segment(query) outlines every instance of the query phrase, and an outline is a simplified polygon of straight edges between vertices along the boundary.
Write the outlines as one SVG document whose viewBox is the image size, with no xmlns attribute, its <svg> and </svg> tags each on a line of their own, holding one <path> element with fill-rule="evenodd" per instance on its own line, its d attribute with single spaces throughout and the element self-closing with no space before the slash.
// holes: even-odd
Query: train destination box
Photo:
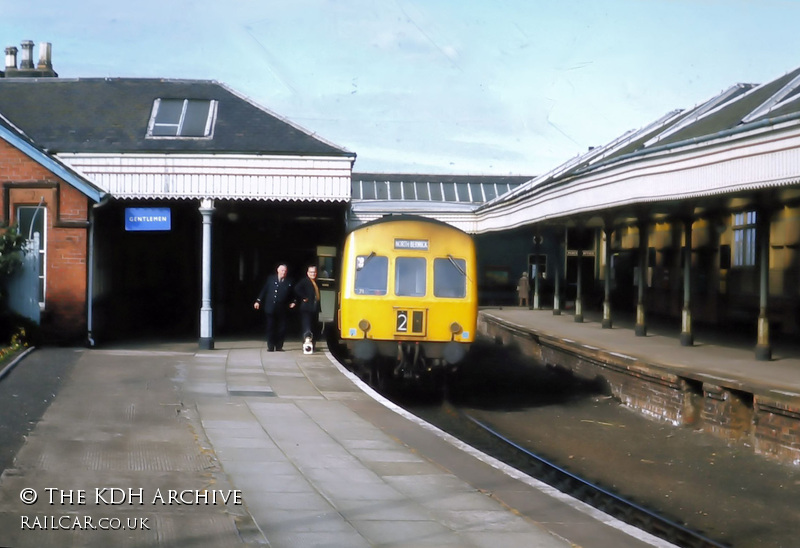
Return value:
<svg viewBox="0 0 800 548">
<path fill-rule="evenodd" d="M 394 243 L 394 249 L 404 249 L 426 251 L 428 250 L 428 240 L 421 240 L 403 239 L 395 238 Z"/>
</svg>

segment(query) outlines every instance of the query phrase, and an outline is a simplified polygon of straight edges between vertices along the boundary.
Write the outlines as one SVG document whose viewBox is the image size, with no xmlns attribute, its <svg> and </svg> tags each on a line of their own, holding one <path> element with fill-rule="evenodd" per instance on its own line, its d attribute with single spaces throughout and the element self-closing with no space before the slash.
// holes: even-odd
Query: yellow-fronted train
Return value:
<svg viewBox="0 0 800 548">
<path fill-rule="evenodd" d="M 418 216 L 392 215 L 361 225 L 348 234 L 343 248 L 338 311 L 339 340 L 345 344 L 356 368 L 380 389 L 398 382 L 418 386 L 421 382 L 437 387 L 465 356 L 475 337 L 477 314 L 476 258 L 474 242 L 470 235 L 446 223 Z"/>
</svg>

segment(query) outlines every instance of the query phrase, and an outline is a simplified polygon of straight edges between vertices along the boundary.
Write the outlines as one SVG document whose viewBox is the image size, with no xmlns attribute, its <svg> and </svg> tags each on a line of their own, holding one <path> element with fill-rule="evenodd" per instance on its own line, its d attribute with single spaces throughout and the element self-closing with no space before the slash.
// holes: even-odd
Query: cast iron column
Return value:
<svg viewBox="0 0 800 548">
<path fill-rule="evenodd" d="M 646 221 L 642 221 L 638 224 L 639 238 L 639 268 L 638 295 L 636 311 L 636 319 L 635 332 L 636 336 L 646 336 L 647 330 L 645 314 L 645 289 L 647 281 L 648 247 L 648 235 Z"/>
<path fill-rule="evenodd" d="M 603 311 L 602 328 L 607 329 L 612 328 L 611 305 L 610 296 L 611 298 L 611 263 L 612 259 L 611 248 L 611 237 L 613 230 L 610 221 L 606 221 L 603 230 L 605 234 L 605 257 L 604 294 Z"/>
<path fill-rule="evenodd" d="M 560 287 L 560 277 L 561 275 L 559 266 L 559 262 L 558 257 L 554 266 L 555 273 L 554 290 L 554 302 L 553 315 L 561 315 Z"/>
<path fill-rule="evenodd" d="M 691 276 L 692 254 L 692 231 L 693 219 L 690 217 L 684 220 L 684 237 L 685 241 L 683 251 L 683 302 L 680 341 L 682 346 L 693 346 L 693 337 L 691 307 Z"/>
<path fill-rule="evenodd" d="M 760 273 L 760 303 L 759 310 L 757 344 L 755 350 L 755 359 L 764 361 L 771 360 L 771 348 L 769 330 L 768 305 L 769 289 L 769 261 L 770 239 L 770 212 L 764 208 L 758 210 L 756 226 L 757 234 L 757 256 L 759 260 Z"/>
<path fill-rule="evenodd" d="M 542 239 L 537 233 L 534 237 L 534 244 L 535 242 L 534 251 L 534 289 L 532 303 L 532 307 L 535 311 L 540 309 L 540 285 L 539 281 L 540 277 L 539 264 L 539 257 L 540 243 Z"/>
<path fill-rule="evenodd" d="M 584 321 L 582 296 L 583 292 L 582 283 L 582 265 L 583 251 L 582 247 L 579 247 L 577 254 L 577 272 L 576 289 L 575 312 L 574 321 L 579 323 Z M 584 243 L 581 240 L 580 246 Z"/>
<path fill-rule="evenodd" d="M 213 349 L 214 345 L 213 334 L 212 314 L 211 291 L 211 278 L 212 266 L 211 256 L 212 216 L 214 209 L 214 201 L 209 199 L 203 199 L 201 203 L 199 210 L 202 216 L 202 296 L 200 314 L 200 334 L 199 345 L 201 349 Z"/>
</svg>

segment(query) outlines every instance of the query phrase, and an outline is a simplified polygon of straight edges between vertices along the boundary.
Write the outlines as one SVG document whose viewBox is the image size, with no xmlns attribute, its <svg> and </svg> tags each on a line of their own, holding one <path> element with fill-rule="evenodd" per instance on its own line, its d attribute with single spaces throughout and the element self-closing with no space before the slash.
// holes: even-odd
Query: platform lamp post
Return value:
<svg viewBox="0 0 800 548">
<path fill-rule="evenodd" d="M 202 199 L 199 209 L 202 216 L 202 292 L 200 314 L 200 334 L 199 345 L 201 349 L 214 349 L 211 294 L 211 281 L 212 263 L 211 256 L 212 216 L 214 209 L 214 201 L 210 199 Z"/>
</svg>

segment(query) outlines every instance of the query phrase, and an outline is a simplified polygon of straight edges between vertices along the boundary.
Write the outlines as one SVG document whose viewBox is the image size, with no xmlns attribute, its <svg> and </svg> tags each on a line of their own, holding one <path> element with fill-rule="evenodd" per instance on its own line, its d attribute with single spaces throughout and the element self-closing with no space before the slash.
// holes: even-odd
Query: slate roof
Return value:
<svg viewBox="0 0 800 548">
<path fill-rule="evenodd" d="M 105 194 L 104 191 L 43 150 L 18 128 L 0 114 L 0 139 L 4 140 L 66 182 L 94 201 L 99 202 Z"/>
<path fill-rule="evenodd" d="M 355 154 L 313 135 L 215 81 L 129 78 L 1 78 L 0 83 L 0 112 L 49 153 L 246 153 L 299 155 L 354 156 Z M 159 98 L 214 100 L 219 102 L 213 139 L 145 139 L 154 101 Z"/>
</svg>

